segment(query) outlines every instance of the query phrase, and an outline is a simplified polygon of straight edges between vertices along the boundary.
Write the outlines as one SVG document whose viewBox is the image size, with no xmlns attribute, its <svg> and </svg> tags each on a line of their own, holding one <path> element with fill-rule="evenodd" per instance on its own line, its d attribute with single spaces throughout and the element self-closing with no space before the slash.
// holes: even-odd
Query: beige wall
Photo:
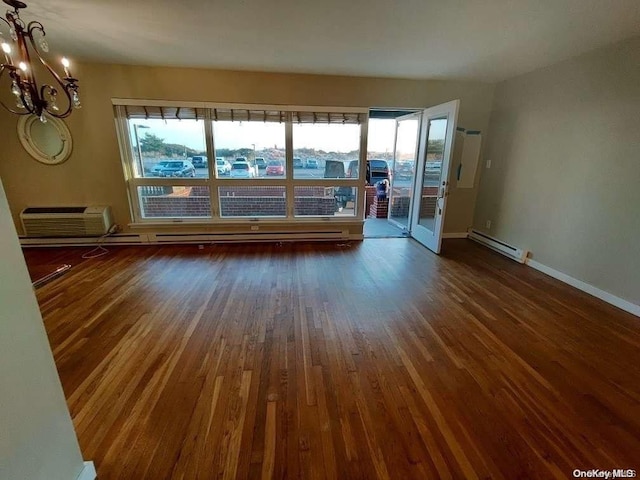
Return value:
<svg viewBox="0 0 640 480">
<path fill-rule="evenodd" d="M 83 467 L 82 459 L 38 306 L 22 254 L 1 183 L 0 184 L 0 287 L 0 479 L 59 480 L 71 480 L 77 478 Z"/>
<path fill-rule="evenodd" d="M 83 108 L 75 112 L 66 120 L 73 134 L 74 150 L 71 158 L 63 165 L 52 167 L 42 165 L 31 159 L 22 148 L 15 134 L 16 117 L 5 113 L 0 116 L 0 143 L 3 147 L 0 175 L 4 182 L 14 219 L 25 206 L 73 204 L 108 204 L 113 206 L 117 222 L 126 226 L 130 218 L 110 98 L 129 98 L 301 105 L 380 107 L 426 107 L 459 98 L 461 102 L 459 124 L 465 128 L 485 130 L 488 123 L 494 85 L 481 83 L 401 80 L 349 77 L 240 72 L 194 69 L 160 68 L 91 64 L 84 64 L 73 68 L 80 80 Z M 452 191 L 444 231 L 461 232 L 471 225 L 476 189 Z"/>
<path fill-rule="evenodd" d="M 546 265 L 636 304 L 640 303 L 640 37 L 497 84 L 485 157 L 492 160 L 491 169 L 483 169 L 474 221 L 477 228 L 503 240 L 532 251 L 534 259 Z M 484 228 L 487 220 L 492 220 L 491 230 Z"/>
</svg>

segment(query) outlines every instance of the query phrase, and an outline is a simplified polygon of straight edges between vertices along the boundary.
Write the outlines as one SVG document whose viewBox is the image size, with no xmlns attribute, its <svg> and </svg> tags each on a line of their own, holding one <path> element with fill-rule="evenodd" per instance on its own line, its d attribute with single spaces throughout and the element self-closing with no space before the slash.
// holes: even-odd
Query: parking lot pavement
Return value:
<svg viewBox="0 0 640 480">
<path fill-rule="evenodd" d="M 301 179 L 324 178 L 324 169 L 314 169 L 296 168 L 294 171 L 294 179 Z M 412 185 L 412 179 L 405 177 L 394 179 L 393 185 L 397 187 L 408 187 Z M 206 168 L 196 168 L 196 178 L 208 178 L 208 172 Z M 273 175 L 267 176 L 265 170 L 260 170 L 258 178 L 267 178 L 271 179 L 284 178 L 283 176 L 277 176 Z M 435 179 L 427 179 L 424 184 L 425 187 L 430 186 L 435 186 L 439 185 L 439 180 Z M 229 178 L 229 176 L 225 176 L 221 178 Z"/>
<path fill-rule="evenodd" d="M 316 169 L 294 168 L 294 176 L 296 179 L 315 178 L 324 178 L 324 169 Z M 196 178 L 208 178 L 208 172 L 207 168 L 196 168 Z M 282 176 L 266 175 L 266 170 L 259 170 L 258 178 L 285 178 Z M 221 178 L 229 178 L 227 175 Z"/>
</svg>

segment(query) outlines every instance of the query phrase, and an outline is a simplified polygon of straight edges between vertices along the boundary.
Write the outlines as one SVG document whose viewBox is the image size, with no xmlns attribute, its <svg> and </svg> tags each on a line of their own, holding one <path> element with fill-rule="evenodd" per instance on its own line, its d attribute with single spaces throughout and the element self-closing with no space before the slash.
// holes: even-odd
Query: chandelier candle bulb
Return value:
<svg viewBox="0 0 640 480">
<path fill-rule="evenodd" d="M 61 61 L 62 64 L 64 69 L 65 75 L 67 78 L 71 78 L 70 69 L 69 71 L 70 64 L 69 60 L 65 57 L 63 57 Z"/>
<path fill-rule="evenodd" d="M 24 62 L 20 62 L 19 64 L 19 68 L 24 72 L 26 73 L 27 71 L 27 64 Z"/>
<path fill-rule="evenodd" d="M 5 55 L 5 58 L 8 64 L 11 65 L 13 64 L 11 56 L 11 47 L 8 43 L 4 42 L 2 44 L 2 49 Z"/>
</svg>

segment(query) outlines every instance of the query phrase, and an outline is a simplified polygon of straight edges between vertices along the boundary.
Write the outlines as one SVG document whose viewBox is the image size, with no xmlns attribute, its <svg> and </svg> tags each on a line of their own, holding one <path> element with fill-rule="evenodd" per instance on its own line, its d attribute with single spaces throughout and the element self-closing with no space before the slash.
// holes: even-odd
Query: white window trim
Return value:
<svg viewBox="0 0 640 480">
<path fill-rule="evenodd" d="M 366 157 L 369 108 L 351 107 L 302 106 L 173 101 L 113 98 L 114 114 L 123 170 L 126 183 L 132 221 L 131 226 L 190 224 L 204 225 L 234 223 L 303 223 L 320 222 L 351 223 L 364 221 L 364 209 Z M 285 178 L 273 179 L 241 179 L 219 178 L 214 168 L 215 162 L 208 162 L 209 178 L 137 178 L 132 168 L 134 160 L 125 106 L 157 106 L 202 108 L 206 110 L 204 129 L 205 143 L 208 158 L 215 159 L 215 141 L 210 113 L 213 108 L 226 108 L 264 110 L 279 110 L 287 112 L 285 123 Z M 336 179 L 295 179 L 293 164 L 293 125 L 291 113 L 295 111 L 337 112 L 344 113 L 364 113 L 364 121 L 360 123 L 359 179 L 340 178 Z M 210 193 L 211 217 L 143 217 L 137 190 L 138 186 L 208 186 Z M 234 217 L 220 217 L 218 189 L 221 186 L 285 186 L 286 216 Z M 353 216 L 295 216 L 295 199 L 294 192 L 296 186 L 308 186 L 331 187 L 341 186 L 357 188 L 357 199 Z"/>
</svg>

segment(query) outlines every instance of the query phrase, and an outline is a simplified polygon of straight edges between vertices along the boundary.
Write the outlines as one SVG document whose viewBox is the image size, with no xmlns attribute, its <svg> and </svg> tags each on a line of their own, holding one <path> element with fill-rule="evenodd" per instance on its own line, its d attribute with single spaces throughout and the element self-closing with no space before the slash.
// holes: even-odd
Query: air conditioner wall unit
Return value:
<svg viewBox="0 0 640 480">
<path fill-rule="evenodd" d="M 66 207 L 29 207 L 23 210 L 20 215 L 22 226 L 26 236 L 31 237 L 95 237 L 107 234 L 113 223 L 111 207 L 107 206 L 86 206 Z"/>
</svg>

